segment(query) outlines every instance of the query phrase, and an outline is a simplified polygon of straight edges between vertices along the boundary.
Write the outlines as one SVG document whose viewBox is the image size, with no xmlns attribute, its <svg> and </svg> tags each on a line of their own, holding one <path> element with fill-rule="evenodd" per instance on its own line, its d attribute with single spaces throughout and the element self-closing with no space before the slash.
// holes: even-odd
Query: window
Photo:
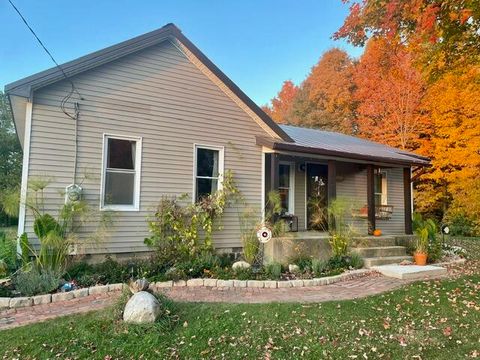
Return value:
<svg viewBox="0 0 480 360">
<path fill-rule="evenodd" d="M 383 205 L 387 205 L 388 201 L 387 200 L 387 174 L 385 171 L 377 170 L 375 174 L 374 180 L 375 194 L 375 204 L 376 206 Z"/>
<path fill-rule="evenodd" d="M 138 210 L 139 208 L 141 148 L 141 138 L 104 135 L 103 162 L 102 184 L 101 195 L 101 209 L 118 210 Z"/>
<path fill-rule="evenodd" d="M 294 168 L 292 164 L 286 163 L 279 163 L 279 185 L 278 189 L 280 197 L 281 202 L 282 212 L 287 213 L 293 213 L 293 184 Z"/>
<path fill-rule="evenodd" d="M 223 171 L 223 148 L 219 147 L 203 146 L 197 146 L 196 144 L 195 149 L 194 191 L 195 197 L 194 196 L 195 201 L 199 201 L 204 197 L 214 193 L 221 188 L 221 178 Z"/>
</svg>

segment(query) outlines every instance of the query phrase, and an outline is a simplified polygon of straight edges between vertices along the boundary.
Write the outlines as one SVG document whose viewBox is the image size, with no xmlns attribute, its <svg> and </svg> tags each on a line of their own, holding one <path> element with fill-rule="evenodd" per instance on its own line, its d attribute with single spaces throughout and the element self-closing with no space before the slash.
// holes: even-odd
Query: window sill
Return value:
<svg viewBox="0 0 480 360">
<path fill-rule="evenodd" d="M 139 207 L 131 206 L 124 206 L 118 205 L 116 206 L 106 206 L 100 207 L 100 211 L 107 211 L 126 212 L 137 212 L 139 211 Z"/>
</svg>

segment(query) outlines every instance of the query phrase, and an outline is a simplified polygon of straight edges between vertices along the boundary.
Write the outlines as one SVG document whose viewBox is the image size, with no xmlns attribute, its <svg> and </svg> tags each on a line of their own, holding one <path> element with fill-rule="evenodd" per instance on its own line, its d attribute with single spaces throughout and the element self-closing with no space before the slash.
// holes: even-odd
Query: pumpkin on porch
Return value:
<svg viewBox="0 0 480 360">
<path fill-rule="evenodd" d="M 383 235 L 382 234 L 382 231 L 380 229 L 376 229 L 373 231 L 373 235 L 378 237 L 379 236 Z"/>
</svg>

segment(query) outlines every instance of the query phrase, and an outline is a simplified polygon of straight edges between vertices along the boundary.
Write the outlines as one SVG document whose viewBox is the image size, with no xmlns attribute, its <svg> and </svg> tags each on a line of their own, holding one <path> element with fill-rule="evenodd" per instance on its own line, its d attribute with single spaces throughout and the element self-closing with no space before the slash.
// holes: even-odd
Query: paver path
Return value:
<svg viewBox="0 0 480 360">
<path fill-rule="evenodd" d="M 364 277 L 324 286 L 295 288 L 280 288 L 276 289 L 258 288 L 227 288 L 189 287 L 176 287 L 163 289 L 163 293 L 175 300 L 193 302 L 220 302 L 243 303 L 290 302 L 320 302 L 360 298 L 388 291 L 399 287 L 410 282 L 406 280 L 402 280 L 386 277 L 379 274 L 371 274 Z M 96 295 L 71 300 L 30 307 L 4 310 L 0 312 L 0 330 L 33 323 L 62 316 L 80 313 L 101 309 L 112 304 L 120 295 L 120 291 Z"/>
</svg>

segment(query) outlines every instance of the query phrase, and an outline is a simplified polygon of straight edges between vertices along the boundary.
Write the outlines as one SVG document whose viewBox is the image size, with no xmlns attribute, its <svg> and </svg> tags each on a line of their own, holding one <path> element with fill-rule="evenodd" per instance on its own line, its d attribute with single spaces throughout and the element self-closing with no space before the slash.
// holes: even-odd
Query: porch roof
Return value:
<svg viewBox="0 0 480 360">
<path fill-rule="evenodd" d="M 283 150 L 353 159 L 389 163 L 410 166 L 428 166 L 430 162 L 429 158 L 381 144 L 356 137 L 334 132 L 320 130 L 287 125 L 279 125 L 294 141 L 293 143 L 262 137 L 257 137 L 257 144 L 265 146 L 274 150 Z"/>
</svg>

